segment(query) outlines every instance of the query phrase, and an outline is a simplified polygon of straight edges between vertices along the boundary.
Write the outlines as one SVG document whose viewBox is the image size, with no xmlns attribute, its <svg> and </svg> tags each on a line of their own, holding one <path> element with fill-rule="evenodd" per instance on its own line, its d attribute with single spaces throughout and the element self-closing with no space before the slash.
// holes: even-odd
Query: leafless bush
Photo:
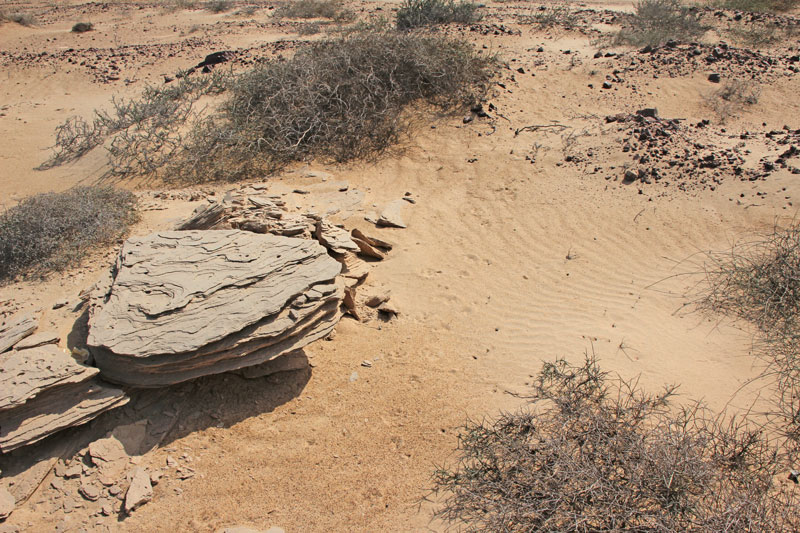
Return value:
<svg viewBox="0 0 800 533">
<path fill-rule="evenodd" d="M 658 46 L 670 40 L 683 41 L 699 38 L 707 29 L 700 23 L 699 14 L 696 8 L 684 6 L 677 0 L 640 0 L 635 7 L 635 13 L 628 24 L 615 36 L 617 43 L 622 44 L 626 43 L 638 46 Z"/>
<path fill-rule="evenodd" d="M 795 224 L 785 229 L 776 228 L 773 233 L 758 241 L 734 246 L 726 253 L 707 253 L 704 268 L 705 281 L 692 299 L 698 309 L 707 313 L 722 314 L 747 321 L 755 325 L 760 333 L 754 351 L 766 364 L 762 377 L 775 388 L 774 412 L 769 413 L 773 428 L 800 447 L 800 225 Z"/>
<path fill-rule="evenodd" d="M 405 30 L 428 25 L 451 23 L 471 23 L 479 21 L 481 17 L 478 4 L 462 0 L 457 3 L 455 0 L 404 0 L 396 15 L 396 24 L 398 29 Z"/>
<path fill-rule="evenodd" d="M 715 532 L 724 531 L 773 532 L 797 531 L 800 526 L 798 490 L 775 477 L 788 474 L 780 448 L 773 445 L 758 427 L 752 427 L 740 419 L 714 415 L 697 403 L 681 407 L 671 405 L 674 387 L 654 395 L 644 392 L 637 383 L 611 378 L 599 369 L 593 357 L 588 357 L 582 366 L 572 366 L 562 360 L 544 364 L 524 410 L 500 416 L 496 421 L 468 422 L 460 432 L 458 464 L 435 472 L 435 492 L 445 496 L 437 515 L 470 531 L 543 532 Z"/>
<path fill-rule="evenodd" d="M 800 0 L 721 0 L 713 3 L 715 7 L 740 11 L 759 12 L 787 12 L 799 6 Z"/>
<path fill-rule="evenodd" d="M 195 181 L 239 179 L 255 172 L 264 174 L 291 162 L 319 157 L 342 161 L 373 155 L 393 144 L 407 124 L 402 111 L 414 101 L 447 112 L 477 102 L 485 92 L 496 63 L 477 54 L 469 44 L 439 36 L 428 36 L 393 32 L 343 33 L 341 37 L 313 43 L 286 61 L 272 61 L 242 74 L 213 81 L 214 77 L 185 78 L 180 85 L 147 90 L 140 99 L 114 102 L 112 112 L 96 112 L 92 123 L 73 118 L 58 130 L 55 154 L 44 168 L 77 158 L 107 139 L 113 174 L 159 174 L 167 179 Z M 214 112 L 197 114 L 192 106 L 198 96 L 216 90 L 228 90 L 228 96 Z"/>
<path fill-rule="evenodd" d="M 298 34 L 302 36 L 314 35 L 319 34 L 322 30 L 322 25 L 317 22 L 311 22 L 303 24 L 298 27 Z"/>
<path fill-rule="evenodd" d="M 248 5 L 236 11 L 235 14 L 239 16 L 251 16 L 255 14 L 260 8 L 259 6 L 255 5 Z"/>
<path fill-rule="evenodd" d="M 114 137 L 111 148 L 112 164 L 115 171 L 136 168 L 127 161 L 137 159 L 138 142 L 141 137 L 146 144 L 147 140 L 162 139 L 162 144 L 179 144 L 180 129 L 192 116 L 194 102 L 203 95 L 223 91 L 227 82 L 227 74 L 214 72 L 210 75 L 199 77 L 183 76 L 178 83 L 159 87 L 151 86 L 145 88 L 139 99 L 112 99 L 111 111 L 97 110 L 90 122 L 80 117 L 72 117 L 56 128 L 56 137 L 51 158 L 40 166 L 40 170 L 54 167 L 78 159 L 110 137 Z M 149 153 L 142 152 L 141 157 L 145 160 L 152 157 Z M 154 167 L 148 163 L 145 168 Z"/>
<path fill-rule="evenodd" d="M 343 7 L 342 2 L 338 0 L 292 0 L 282 4 L 275 12 L 275 17 L 301 19 L 324 18 L 334 20 L 338 22 L 345 22 L 353 20 L 356 17 L 354 12 Z"/>
<path fill-rule="evenodd" d="M 80 22 L 75 24 L 74 24 L 71 31 L 75 33 L 83 33 L 91 31 L 95 28 L 92 23 L 84 22 Z"/>
<path fill-rule="evenodd" d="M 211 0 L 205 4 L 205 9 L 213 13 L 222 13 L 228 11 L 232 8 L 232 2 L 229 0 Z"/>
<path fill-rule="evenodd" d="M 198 4 L 198 0 L 167 0 L 164 6 L 165 11 L 170 12 L 174 12 L 180 10 L 189 10 L 196 9 Z"/>
<path fill-rule="evenodd" d="M 32 26 L 36 24 L 36 20 L 34 16 L 29 13 L 15 12 L 10 12 L 0 11 L 0 24 L 7 22 L 14 22 L 23 26 L 27 27 Z"/>
<path fill-rule="evenodd" d="M 576 28 L 580 21 L 578 16 L 570 7 L 568 3 L 555 3 L 541 6 L 530 13 L 519 17 L 520 22 L 533 24 L 543 28 L 560 27 L 569 30 Z"/>
<path fill-rule="evenodd" d="M 747 80 L 728 80 L 717 90 L 705 97 L 705 103 L 716 114 L 719 121 L 724 122 L 730 117 L 738 115 L 743 107 L 756 104 L 761 92 L 760 88 L 755 82 Z"/>
<path fill-rule="evenodd" d="M 52 271 L 79 264 L 83 256 L 94 247 L 110 243 L 121 236 L 136 219 L 135 198 L 131 192 L 103 187 L 78 187 L 62 193 L 48 193 L 35 195 L 0 213 L 0 281 L 7 281 L 19 275 L 42 275 Z"/>
</svg>

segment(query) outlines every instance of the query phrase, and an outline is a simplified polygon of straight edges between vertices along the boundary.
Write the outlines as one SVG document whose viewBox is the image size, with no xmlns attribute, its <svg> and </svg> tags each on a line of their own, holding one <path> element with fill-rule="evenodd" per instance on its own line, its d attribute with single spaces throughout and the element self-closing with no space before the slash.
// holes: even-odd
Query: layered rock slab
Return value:
<svg viewBox="0 0 800 533">
<path fill-rule="evenodd" d="M 0 356 L 0 452 L 4 453 L 38 441 L 60 430 L 88 422 L 103 412 L 127 403 L 128 398 L 120 389 L 107 386 L 95 379 L 99 369 L 79 365 L 69 354 L 52 345 L 10 352 Z"/>
<path fill-rule="evenodd" d="M 146 237 L 130 239 L 124 243 L 108 286 L 99 291 L 90 310 L 88 345 L 102 376 L 114 382 L 141 387 L 165 386 L 204 375 L 229 371 L 259 364 L 302 347 L 329 334 L 341 316 L 340 307 L 344 286 L 338 276 L 342 267 L 315 241 L 235 230 L 159 231 Z"/>
</svg>

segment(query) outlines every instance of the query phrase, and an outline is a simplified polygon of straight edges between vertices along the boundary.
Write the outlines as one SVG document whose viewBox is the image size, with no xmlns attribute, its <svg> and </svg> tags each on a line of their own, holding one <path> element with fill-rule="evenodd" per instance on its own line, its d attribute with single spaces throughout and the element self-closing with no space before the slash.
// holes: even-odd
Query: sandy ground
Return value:
<svg viewBox="0 0 800 533">
<path fill-rule="evenodd" d="M 390 258 L 373 269 L 371 282 L 389 288 L 401 313 L 397 321 L 362 324 L 345 317 L 334 340 L 309 346 L 313 370 L 247 385 L 234 376 L 216 376 L 198 381 L 185 399 L 185 418 L 149 460 L 162 465 L 167 455 L 186 455 L 197 475 L 191 480 L 159 483 L 153 500 L 123 521 L 61 512 L 45 486 L 7 521 L 28 530 L 207 531 L 234 524 L 265 528 L 275 524 L 289 531 L 424 531 L 444 528 L 430 516 L 434 506 L 424 501 L 434 468 L 452 459 L 459 425 L 468 417 L 481 418 L 521 404 L 510 392 L 523 392 L 543 360 L 561 357 L 577 362 L 593 351 L 605 368 L 653 389 L 678 382 L 682 398 L 702 398 L 714 409 L 748 407 L 761 385 L 742 386 L 759 371 L 749 352 L 752 336 L 743 325 L 682 311 L 705 250 L 720 250 L 797 216 L 791 200 L 800 194 L 799 178 L 784 168 L 757 182 L 726 178 L 712 190 L 622 184 L 622 167 L 597 173 L 564 162 L 564 133 L 575 132 L 584 151 L 616 140 L 596 126 L 607 115 L 656 106 L 661 116 L 695 122 L 712 117 L 702 98 L 712 89 L 703 71 L 673 78 L 629 72 L 638 90 L 619 83 L 610 92 L 598 89 L 611 65 L 594 59 L 593 36 L 517 24 L 511 15 L 525 4 L 491 2 L 487 24 L 505 24 L 521 35 L 487 35 L 466 31 L 467 38 L 510 63 L 489 99 L 504 117 L 463 124 L 460 116 L 419 123 L 402 145 L 376 162 L 314 166 L 366 192 L 366 205 L 380 205 L 411 191 L 418 202 L 406 210 L 408 229 L 376 229 L 358 216 L 349 222 L 397 245 Z M 102 172 L 103 154 L 98 150 L 76 163 L 48 171 L 31 170 L 46 158 L 54 127 L 69 116 L 107 105 L 112 94 L 135 95 L 144 84 L 200 61 L 206 53 L 299 38 L 290 26 L 275 26 L 264 9 L 249 17 L 184 10 L 169 12 L 154 4 L 110 3 L 105 6 L 57 2 L 60 10 L 29 4 L 18 6 L 42 11 L 42 24 L 28 29 L 11 23 L 0 26 L 0 50 L 15 53 L 184 42 L 196 34 L 198 42 L 169 56 L 124 60 L 118 80 L 97 82 L 89 69 L 35 61 L 6 63 L 0 75 L 0 197 L 7 206 L 28 195 L 96 181 Z M 53 301 L 74 296 L 93 281 L 115 253 L 98 253 L 81 268 L 40 283 L 21 283 L 0 288 L 0 302 L 9 309 L 42 308 L 44 321 L 67 336 L 78 317 L 68 309 L 50 310 Z M 731 133 L 800 127 L 799 77 L 783 75 L 764 80 L 760 100 L 724 126 Z M 134 234 L 168 226 L 191 212 L 197 202 L 174 201 L 167 210 L 147 211 Z M 514 133 L 521 127 L 556 121 L 570 130 Z M 98 30 L 81 36 L 68 32 L 73 22 L 89 18 Z M 315 181 L 289 172 L 270 179 L 293 186 Z M 387 14 L 392 3 L 354 3 L 356 9 Z M 630 2 L 589 6 L 630 11 Z M 230 24 L 255 19 L 267 27 Z"/>
</svg>

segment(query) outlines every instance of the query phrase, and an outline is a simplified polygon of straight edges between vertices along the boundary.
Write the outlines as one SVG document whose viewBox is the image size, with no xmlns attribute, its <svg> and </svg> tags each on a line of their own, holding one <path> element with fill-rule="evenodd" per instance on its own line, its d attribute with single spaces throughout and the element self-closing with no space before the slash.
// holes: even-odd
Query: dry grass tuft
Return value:
<svg viewBox="0 0 800 533">
<path fill-rule="evenodd" d="M 754 82 L 749 80 L 727 80 L 721 87 L 704 98 L 706 104 L 716 115 L 719 122 L 724 123 L 730 118 L 739 114 L 744 107 L 754 105 L 758 102 L 761 91 L 760 87 Z"/>
<path fill-rule="evenodd" d="M 778 12 L 778 13 L 790 11 L 800 6 L 800 0 L 721 0 L 713 3 L 714 6 L 718 8 L 749 12 Z"/>
<path fill-rule="evenodd" d="M 636 383 L 613 379 L 599 369 L 593 357 L 588 357 L 582 366 L 572 366 L 562 360 L 542 366 L 526 409 L 501 416 L 495 421 L 469 422 L 460 433 L 457 465 L 435 472 L 435 492 L 445 496 L 437 515 L 470 531 L 543 532 L 581 531 L 715 532 L 723 531 L 788 532 L 800 529 L 798 490 L 774 477 L 788 474 L 780 452 L 761 432 L 738 419 L 714 415 L 697 403 L 673 407 L 674 387 L 654 395 L 644 392 Z"/>
<path fill-rule="evenodd" d="M 404 0 L 396 15 L 396 24 L 398 29 L 405 30 L 430 25 L 450 23 L 463 23 L 467 24 L 476 22 L 480 20 L 479 5 L 469 1 L 441 0 Z"/>
<path fill-rule="evenodd" d="M 231 0 L 211 0 L 204 5 L 205 9 L 213 13 L 221 13 L 226 12 L 232 9 L 233 5 Z"/>
<path fill-rule="evenodd" d="M 685 41 L 697 39 L 705 33 L 706 29 L 700 22 L 699 11 L 695 8 L 682 5 L 678 0 L 640 0 L 635 6 L 635 13 L 630 22 L 616 35 L 617 44 L 631 44 L 635 46 L 659 46 L 671 40 L 678 41 Z"/>
<path fill-rule="evenodd" d="M 15 12 L 8 13 L 10 12 L 0 11 L 0 24 L 7 22 L 12 22 L 28 27 L 36 25 L 36 20 L 34 16 L 29 13 Z"/>
<path fill-rule="evenodd" d="M 108 187 L 77 187 L 62 193 L 45 193 L 30 197 L 0 214 L 0 282 L 6 282 L 18 276 L 40 275 L 78 265 L 85 254 L 95 247 L 112 243 L 126 232 L 130 225 L 136 221 L 135 197 L 132 193 Z"/>
<path fill-rule="evenodd" d="M 282 4 L 275 12 L 274 16 L 280 18 L 305 19 L 323 18 L 333 20 L 337 22 L 348 22 L 354 20 L 356 16 L 354 12 L 343 7 L 342 2 L 338 0 L 292 0 Z"/>
<path fill-rule="evenodd" d="M 519 19 L 521 23 L 526 23 L 533 24 L 541 28 L 549 28 L 560 27 L 569 30 L 575 29 L 580 23 L 579 16 L 573 10 L 568 3 L 556 3 L 541 6 L 533 11 L 529 14 L 521 15 Z"/>
</svg>

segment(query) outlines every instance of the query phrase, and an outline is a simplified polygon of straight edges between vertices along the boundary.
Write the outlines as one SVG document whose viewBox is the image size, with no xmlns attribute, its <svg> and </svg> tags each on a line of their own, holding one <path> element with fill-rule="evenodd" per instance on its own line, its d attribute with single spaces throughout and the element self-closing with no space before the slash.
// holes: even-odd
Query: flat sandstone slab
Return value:
<svg viewBox="0 0 800 533">
<path fill-rule="evenodd" d="M 0 353 L 4 352 L 11 348 L 18 342 L 32 333 L 37 328 L 38 323 L 34 316 L 18 314 L 11 317 L 0 324 Z"/>
<path fill-rule="evenodd" d="M 159 387 L 210 374 L 234 370 L 261 363 L 302 347 L 330 333 L 341 316 L 339 307 L 344 291 L 343 282 L 338 278 L 342 266 L 316 241 L 234 230 L 193 230 L 162 232 L 126 241 L 123 246 L 109 287 L 90 309 L 88 344 L 103 377 L 114 382 L 141 387 Z"/>
<path fill-rule="evenodd" d="M 28 349 L 9 352 L 0 356 L 0 412 L 22 406 L 44 391 L 58 386 L 85 381 L 98 373 L 98 369 L 78 364 L 70 355 L 53 345 L 45 345 Z"/>
</svg>

